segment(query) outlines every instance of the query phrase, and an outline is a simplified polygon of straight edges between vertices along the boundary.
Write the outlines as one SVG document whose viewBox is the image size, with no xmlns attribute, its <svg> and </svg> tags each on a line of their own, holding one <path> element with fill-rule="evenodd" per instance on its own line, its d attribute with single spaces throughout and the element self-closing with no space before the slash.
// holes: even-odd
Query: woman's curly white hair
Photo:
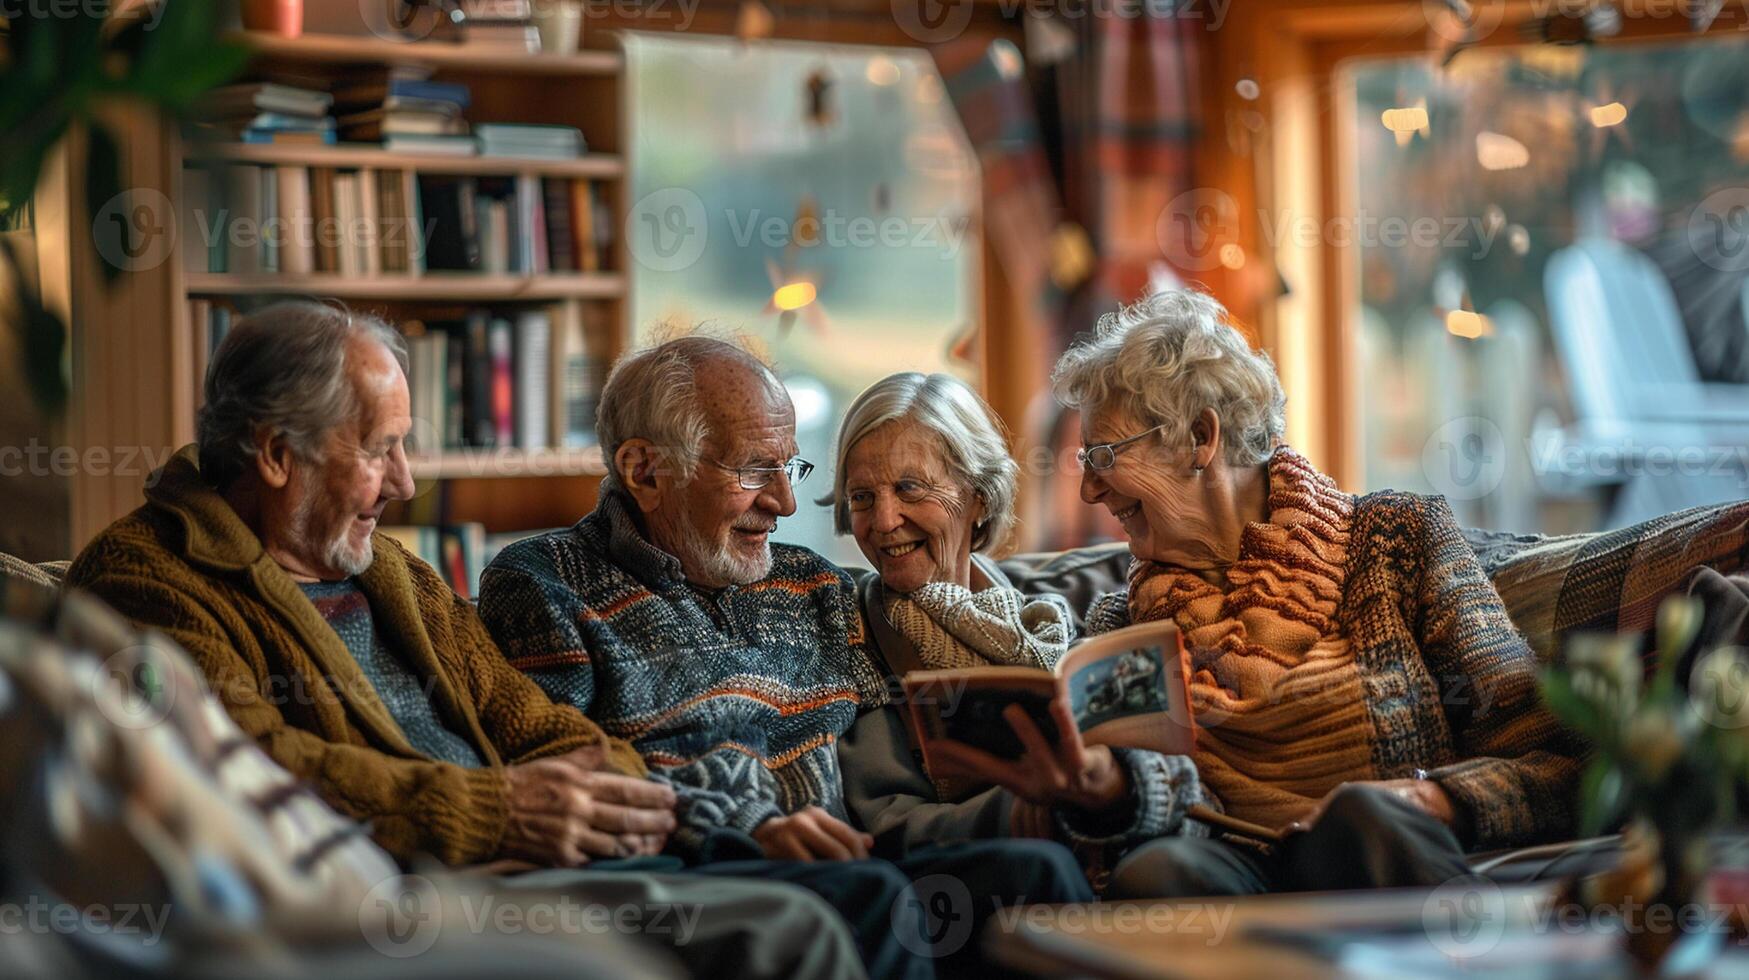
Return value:
<svg viewBox="0 0 1749 980">
<path fill-rule="evenodd" d="M 1165 445 L 1190 445 L 1190 423 L 1206 408 L 1213 408 L 1221 423 L 1226 462 L 1239 466 L 1264 463 L 1285 435 L 1285 397 L 1271 358 L 1261 351 L 1253 351 L 1219 302 L 1199 290 L 1175 289 L 1157 293 L 1116 312 L 1103 315 L 1089 337 L 1077 341 L 1058 361 L 1050 378 L 1057 399 L 1067 406 L 1089 411 L 1119 408 L 1144 425 L 1165 427 Z"/>
</svg>

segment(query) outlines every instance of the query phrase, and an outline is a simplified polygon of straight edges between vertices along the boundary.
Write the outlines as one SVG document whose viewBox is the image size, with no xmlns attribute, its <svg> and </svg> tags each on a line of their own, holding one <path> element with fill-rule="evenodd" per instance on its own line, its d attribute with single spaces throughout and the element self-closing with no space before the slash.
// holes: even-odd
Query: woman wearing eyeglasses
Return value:
<svg viewBox="0 0 1749 980">
<path fill-rule="evenodd" d="M 1065 651 L 1075 629 L 1067 602 L 1059 595 L 1022 595 L 987 554 L 1002 545 L 1013 527 L 1017 468 L 989 408 L 968 386 L 949 375 L 906 373 L 887 377 L 862 393 L 846 414 L 837 443 L 834 492 L 822 502 L 833 505 L 837 530 L 852 535 L 873 570 L 859 581 L 859 596 L 871 636 L 895 678 L 916 670 L 1011 665 L 1051 668 Z M 915 754 L 902 703 L 864 714 L 839 743 L 848 806 L 884 848 L 906 851 L 945 841 L 1009 836 L 1057 837 L 1094 842 L 1080 851 L 1097 882 L 1109 841 L 1119 849 L 1157 836 L 1171 814 L 1153 803 L 1145 779 L 1166 787 L 1158 775 L 1171 765 L 1154 754 L 1085 746 L 1072 734 L 1045 765 L 1031 759 L 981 768 L 975 755 L 958 759 L 950 746 L 942 758 L 961 764 L 954 771 L 926 772 Z M 1053 828 L 1059 816 L 1068 823 L 1062 835 Z"/>
<path fill-rule="evenodd" d="M 1468 872 L 1463 850 L 1517 846 L 1560 837 L 1571 830 L 1579 751 L 1539 703 L 1534 656 L 1515 630 L 1443 499 L 1393 491 L 1351 496 L 1283 442 L 1285 397 L 1269 357 L 1250 350 L 1219 304 L 1205 293 L 1168 291 L 1102 319 L 1091 335 L 1063 355 L 1052 376 L 1058 398 L 1082 412 L 1082 498 L 1121 521 L 1134 556 L 1126 591 L 1101 597 L 1086 618 L 1089 632 L 1163 618 L 1178 624 L 1192 653 L 1191 703 L 1202 724 L 1194 757 L 1169 760 L 1168 796 L 1215 797 L 1230 816 L 1288 831 L 1284 842 L 1266 855 L 1214 839 L 1177 836 L 1154 841 L 1126 859 L 1111 884 L 1115 893 L 1220 894 L 1324 888 L 1436 885 Z"/>
</svg>

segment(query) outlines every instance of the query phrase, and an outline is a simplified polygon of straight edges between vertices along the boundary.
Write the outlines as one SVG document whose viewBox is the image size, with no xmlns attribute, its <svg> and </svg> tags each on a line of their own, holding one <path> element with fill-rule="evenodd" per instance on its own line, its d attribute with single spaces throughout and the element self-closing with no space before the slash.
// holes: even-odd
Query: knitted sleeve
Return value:
<svg viewBox="0 0 1749 980">
<path fill-rule="evenodd" d="M 130 569 L 112 553 L 90 560 L 89 548 L 68 580 L 92 593 L 139 627 L 154 627 L 184 648 L 200 668 L 215 695 L 238 726 L 278 764 L 315 788 L 325 801 L 344 814 L 370 824 L 372 838 L 401 861 L 427 853 L 450 865 L 476 863 L 496 857 L 507 819 L 503 776 L 499 770 L 465 768 L 447 763 L 395 757 L 368 747 L 332 742 L 288 724 L 275 703 L 285 694 L 259 671 L 243 651 L 254 648 L 246 638 L 250 624 L 241 621 L 221 623 L 225 613 L 206 609 L 199 601 L 147 567 Z M 230 630 L 243 630 L 243 637 L 234 641 Z"/>
<path fill-rule="evenodd" d="M 414 573 L 422 606 L 447 603 L 451 638 L 456 647 L 452 654 L 466 673 L 480 724 L 506 764 L 513 765 L 539 758 L 565 754 L 588 745 L 593 768 L 635 776 L 647 774 L 642 759 L 629 742 L 606 735 L 597 724 L 572 705 L 554 703 L 537 683 L 510 665 L 498 649 L 471 604 L 454 592 L 426 566 L 418 564 Z"/>
<path fill-rule="evenodd" d="M 1581 749 L 1542 705 L 1536 679 L 1537 662 L 1527 643 L 1514 628 L 1497 593 L 1465 540 L 1445 499 L 1437 497 L 1426 499 L 1422 574 L 1418 591 L 1420 648 L 1428 670 L 1438 684 L 1460 761 L 1428 771 L 1465 813 L 1470 846 L 1480 849 L 1522 846 L 1572 834 Z"/>
<path fill-rule="evenodd" d="M 554 701 L 588 714 L 595 696 L 593 663 L 580 624 L 587 612 L 583 599 L 563 580 L 553 548 L 542 536 L 518 542 L 504 549 L 482 573 L 477 614 L 510 667 L 529 676 Z"/>
</svg>

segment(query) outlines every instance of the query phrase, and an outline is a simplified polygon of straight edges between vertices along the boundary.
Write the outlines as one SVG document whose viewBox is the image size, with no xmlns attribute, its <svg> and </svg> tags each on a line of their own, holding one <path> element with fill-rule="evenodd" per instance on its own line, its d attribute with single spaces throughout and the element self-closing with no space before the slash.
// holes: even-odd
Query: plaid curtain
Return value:
<svg viewBox="0 0 1749 980">
<path fill-rule="evenodd" d="M 1192 144 L 1201 134 L 1197 50 L 1204 20 L 1180 15 L 1175 1 L 1147 3 L 1144 16 L 1095 16 L 1071 22 L 1078 35 L 1078 54 L 1059 67 L 1057 91 L 1062 113 L 1064 176 L 1069 217 L 1085 227 L 1098 260 L 1087 299 L 1102 309 L 1140 297 L 1150 281 L 1150 266 L 1165 259 L 1159 235 L 1162 214 L 1178 195 L 1196 188 Z M 1188 279 L 1195 270 L 1179 270 Z"/>
</svg>

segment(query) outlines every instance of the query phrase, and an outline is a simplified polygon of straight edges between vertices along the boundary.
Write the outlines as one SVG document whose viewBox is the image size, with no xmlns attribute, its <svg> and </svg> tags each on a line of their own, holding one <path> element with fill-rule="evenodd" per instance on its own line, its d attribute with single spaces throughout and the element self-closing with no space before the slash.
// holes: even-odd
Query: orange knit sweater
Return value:
<svg viewBox="0 0 1749 980">
<path fill-rule="evenodd" d="M 1228 571 L 1225 587 L 1213 585 L 1190 571 L 1153 562 L 1135 562 L 1130 579 L 1130 615 L 1133 623 L 1169 618 L 1179 626 L 1192 653 L 1191 699 L 1200 729 L 1194 758 L 1202 780 L 1236 817 L 1278 826 L 1304 815 L 1317 800 L 1343 781 L 1374 779 L 1372 727 L 1353 647 L 1335 617 L 1345 583 L 1353 499 L 1299 455 L 1284 446 L 1269 463 L 1268 522 L 1249 524 L 1242 533 L 1239 558 Z"/>
</svg>

